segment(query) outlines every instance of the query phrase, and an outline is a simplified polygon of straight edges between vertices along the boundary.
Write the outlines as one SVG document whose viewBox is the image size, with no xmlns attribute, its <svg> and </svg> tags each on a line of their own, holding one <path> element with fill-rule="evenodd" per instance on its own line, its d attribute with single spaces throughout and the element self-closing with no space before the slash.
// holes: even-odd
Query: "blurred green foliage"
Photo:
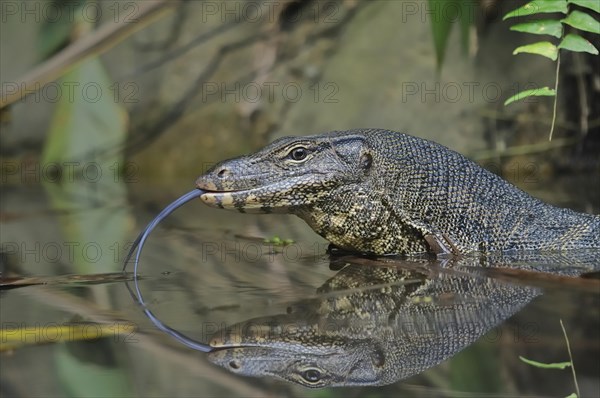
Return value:
<svg viewBox="0 0 600 398">
<path fill-rule="evenodd" d="M 80 11 L 85 3 L 85 0 L 57 0 L 52 2 L 52 7 L 46 8 L 56 10 L 55 15 L 49 13 L 42 25 L 37 43 L 37 53 L 41 60 L 47 59 L 69 43 L 72 31 L 78 22 L 70 16 L 81 16 Z"/>
<path fill-rule="evenodd" d="M 461 40 L 463 52 L 466 53 L 469 47 L 469 31 L 471 26 L 474 25 L 474 18 L 475 2 L 468 0 L 429 0 L 429 5 L 432 12 L 431 21 L 432 32 L 435 49 L 438 71 L 441 70 L 444 61 L 448 40 L 453 27 L 457 22 L 460 26 Z"/>
</svg>

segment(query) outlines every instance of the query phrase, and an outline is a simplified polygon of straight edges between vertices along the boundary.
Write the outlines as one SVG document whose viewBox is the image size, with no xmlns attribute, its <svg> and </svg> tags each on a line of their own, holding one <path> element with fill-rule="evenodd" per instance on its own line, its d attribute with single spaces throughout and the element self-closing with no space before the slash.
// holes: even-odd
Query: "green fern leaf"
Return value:
<svg viewBox="0 0 600 398">
<path fill-rule="evenodd" d="M 567 0 L 535 0 L 505 15 L 503 19 L 504 20 L 515 17 L 519 17 L 537 14 L 542 13 L 553 13 L 557 12 L 566 14 L 568 10 Z"/>
<path fill-rule="evenodd" d="M 599 53 L 597 49 L 587 40 L 579 35 L 573 34 L 568 34 L 561 42 L 558 47 L 559 49 L 563 49 L 576 52 L 586 52 L 591 54 L 598 55 Z"/>
</svg>

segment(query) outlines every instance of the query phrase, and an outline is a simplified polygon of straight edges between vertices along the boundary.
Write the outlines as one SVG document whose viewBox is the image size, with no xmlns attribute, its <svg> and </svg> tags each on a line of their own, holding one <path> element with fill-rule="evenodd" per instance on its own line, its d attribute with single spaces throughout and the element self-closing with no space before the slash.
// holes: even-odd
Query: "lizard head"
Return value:
<svg viewBox="0 0 600 398">
<path fill-rule="evenodd" d="M 200 197 L 206 205 L 243 212 L 291 212 L 296 209 L 308 206 L 317 201 L 324 200 L 338 187 L 361 181 L 371 168 L 372 158 L 364 136 L 345 132 L 337 132 L 328 134 L 303 137 L 285 137 L 277 140 L 253 154 L 221 162 L 217 164 L 197 179 L 196 186 L 206 192 Z"/>
</svg>

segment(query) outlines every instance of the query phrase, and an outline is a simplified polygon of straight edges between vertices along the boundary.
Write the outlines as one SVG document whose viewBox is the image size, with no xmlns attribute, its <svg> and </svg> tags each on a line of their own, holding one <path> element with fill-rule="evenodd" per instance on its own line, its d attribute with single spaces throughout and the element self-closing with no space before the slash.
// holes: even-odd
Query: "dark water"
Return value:
<svg viewBox="0 0 600 398">
<path fill-rule="evenodd" d="M 330 257 L 324 252 L 327 245 L 299 220 L 285 216 L 254 216 L 223 212 L 192 203 L 177 211 L 153 234 L 142 255 L 140 287 L 151 311 L 166 324 L 195 340 L 227 348 L 208 355 L 186 347 L 155 328 L 132 298 L 120 271 L 127 244 L 163 206 L 185 190 L 172 193 L 151 190 L 128 200 L 125 187 L 113 184 L 106 190 L 72 185 L 62 189 L 38 186 L 4 187 L 2 205 L 2 277 L 30 276 L 34 279 L 13 279 L 13 287 L 0 292 L 0 314 L 3 332 L 0 374 L 2 396 L 315 396 L 499 396 L 566 396 L 575 391 L 571 370 L 540 369 L 521 362 L 520 356 L 542 362 L 570 361 L 560 321 L 567 332 L 581 396 L 597 396 L 600 389 L 600 287 L 597 276 L 600 252 L 581 252 L 558 256 L 510 256 L 441 261 Z M 585 197 L 572 191 L 565 204 L 589 209 Z M 362 385 L 345 388 L 307 389 L 301 385 Z M 295 242 L 285 246 L 263 242 L 275 236 Z M 268 377 L 244 377 L 237 374 L 264 375 Z"/>
</svg>

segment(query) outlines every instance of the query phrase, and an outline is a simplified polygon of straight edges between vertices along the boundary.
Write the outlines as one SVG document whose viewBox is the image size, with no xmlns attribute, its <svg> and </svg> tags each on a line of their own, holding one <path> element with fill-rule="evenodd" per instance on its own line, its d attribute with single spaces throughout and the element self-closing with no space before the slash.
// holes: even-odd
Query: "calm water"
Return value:
<svg viewBox="0 0 600 398">
<path fill-rule="evenodd" d="M 223 212 L 192 203 L 177 211 L 153 234 L 142 254 L 140 288 L 152 312 L 166 324 L 193 339 L 223 347 L 210 356 L 186 347 L 156 328 L 139 308 L 119 273 L 127 245 L 160 208 L 186 190 L 163 192 L 150 187 L 127 198 L 127 187 L 115 183 L 102 188 L 73 184 L 61 188 L 44 186 L 3 187 L 2 214 L 2 275 L 39 277 L 21 282 L 33 285 L 2 290 L 0 312 L 3 331 L 0 370 L 2 396 L 313 396 L 460 396 L 565 396 L 575 391 L 571 370 L 538 369 L 519 361 L 519 356 L 542 362 L 562 362 L 570 360 L 560 323 L 561 319 L 568 334 L 581 396 L 598 396 L 600 389 L 600 288 L 597 277 L 600 261 L 599 252 L 574 253 L 561 257 L 526 256 L 495 258 L 469 258 L 458 262 L 444 261 L 345 258 L 332 258 L 325 254 L 327 244 L 296 218 L 284 216 L 254 216 Z M 571 184 L 554 191 L 554 202 L 598 213 L 596 192 L 574 191 Z M 386 386 L 310 389 L 299 385 L 382 383 Z M 263 242 L 265 238 L 293 239 L 294 243 L 284 247 Z M 237 374 L 272 375 L 267 377 L 244 377 Z M 586 278 L 570 278 L 584 272 Z"/>
</svg>

